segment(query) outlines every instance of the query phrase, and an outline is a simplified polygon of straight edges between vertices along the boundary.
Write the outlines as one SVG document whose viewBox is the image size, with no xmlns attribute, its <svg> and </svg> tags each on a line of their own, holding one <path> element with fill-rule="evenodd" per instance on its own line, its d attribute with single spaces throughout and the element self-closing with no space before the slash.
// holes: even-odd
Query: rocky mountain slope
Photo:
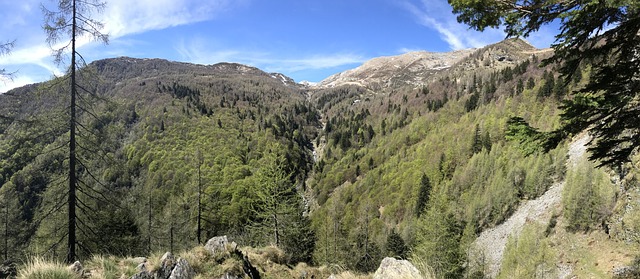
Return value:
<svg viewBox="0 0 640 279">
<path fill-rule="evenodd" d="M 423 51 L 415 52 L 411 52 L 396 56 L 373 58 L 357 68 L 336 74 L 329 77 L 320 82 L 317 86 L 324 87 L 335 87 L 343 85 L 357 85 L 376 89 L 397 86 L 401 84 L 407 84 L 416 86 L 421 85 L 435 72 L 448 68 L 470 54 L 473 49 L 444 53 L 434 53 Z"/>
<path fill-rule="evenodd" d="M 438 52 L 438 53 L 422 51 L 409 52 L 401 55 L 375 58 L 368 61 L 356 68 L 332 75 L 316 85 L 320 87 L 335 87 L 343 85 L 356 85 L 376 90 L 393 87 L 395 88 L 405 86 L 419 87 L 430 82 L 435 74 L 458 65 L 463 66 L 465 71 L 470 71 L 481 66 L 476 62 L 470 64 L 468 58 L 466 63 L 459 63 L 473 54 L 488 66 L 496 62 L 501 62 L 512 65 L 514 61 L 520 60 L 536 53 L 543 53 L 548 50 L 538 50 L 527 42 L 520 39 L 510 39 L 491 46 L 486 47 L 481 50 L 475 49 L 469 49 L 447 52 Z"/>
<path fill-rule="evenodd" d="M 553 215 L 562 210 L 561 202 L 565 181 L 563 180 L 555 183 L 541 196 L 533 200 L 527 201 L 519 206 L 517 210 L 503 223 L 493 228 L 483 231 L 473 243 L 472 248 L 477 255 L 483 255 L 485 261 L 486 275 L 490 278 L 495 278 L 500 270 L 500 268 L 508 238 L 517 238 L 521 232 L 526 223 L 536 222 L 540 224 L 544 227 L 547 227 Z M 579 160 L 585 156 L 586 148 L 589 138 L 585 133 L 572 141 L 567 152 L 567 168 L 574 168 Z M 560 267 L 569 270 L 563 270 L 558 276 L 558 278 L 566 278 L 571 272 L 571 265 L 562 266 Z"/>
</svg>

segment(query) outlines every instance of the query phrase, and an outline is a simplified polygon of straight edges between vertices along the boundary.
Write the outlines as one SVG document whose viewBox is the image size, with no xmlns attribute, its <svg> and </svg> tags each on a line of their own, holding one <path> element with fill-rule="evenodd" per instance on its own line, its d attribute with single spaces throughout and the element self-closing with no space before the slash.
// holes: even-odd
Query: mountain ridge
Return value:
<svg viewBox="0 0 640 279">
<path fill-rule="evenodd" d="M 393 56 L 386 56 L 374 58 L 367 61 L 355 68 L 331 75 L 317 84 L 319 88 L 337 87 L 343 85 L 357 85 L 372 89 L 395 88 L 402 86 L 420 86 L 425 83 L 435 74 L 455 66 L 467 58 L 480 52 L 488 50 L 493 58 L 501 62 L 510 62 L 514 60 L 521 60 L 535 53 L 545 52 L 545 50 L 539 50 L 524 40 L 520 39 L 508 39 L 503 41 L 480 48 L 474 48 L 444 52 L 415 51 Z"/>
</svg>

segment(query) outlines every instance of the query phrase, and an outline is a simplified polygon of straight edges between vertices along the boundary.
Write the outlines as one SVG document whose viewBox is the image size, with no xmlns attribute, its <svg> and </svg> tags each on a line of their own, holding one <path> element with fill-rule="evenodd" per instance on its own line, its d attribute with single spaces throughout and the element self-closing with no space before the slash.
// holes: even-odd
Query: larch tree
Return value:
<svg viewBox="0 0 640 279">
<path fill-rule="evenodd" d="M 297 207 L 293 202 L 297 194 L 294 186 L 290 181 L 290 175 L 283 170 L 283 158 L 269 154 L 265 165 L 257 171 L 257 183 L 253 189 L 257 201 L 253 203 L 252 210 L 258 219 L 257 227 L 272 234 L 267 239 L 271 238 L 270 243 L 280 248 L 285 228 L 289 219 L 297 211 Z"/>
<path fill-rule="evenodd" d="M 544 25 L 554 22 L 559 22 L 560 28 L 553 46 L 554 54 L 543 63 L 559 63 L 563 81 L 571 81 L 575 75 L 582 75 L 582 68 L 587 65 L 591 67 L 590 77 L 585 86 L 576 90 L 563 102 L 562 109 L 563 128 L 549 134 L 549 142 L 557 142 L 566 135 L 586 130 L 592 134 L 593 139 L 590 143 L 591 160 L 600 160 L 600 165 L 617 165 L 628 161 L 631 154 L 639 150 L 640 121 L 636 120 L 640 112 L 640 33 L 640 3 L 636 0 L 586 0 L 582 1 L 566 0 L 549 1 L 543 0 L 449 0 L 459 22 L 465 23 L 479 31 L 489 28 L 504 27 L 508 37 L 527 36 Z"/>
<path fill-rule="evenodd" d="M 68 177 L 68 186 L 67 205 L 68 211 L 67 238 L 67 262 L 74 262 L 76 258 L 76 248 L 77 240 L 76 236 L 77 220 L 76 210 L 78 206 L 77 201 L 78 172 L 77 161 L 76 135 L 78 130 L 78 121 L 77 112 L 78 108 L 77 99 L 79 90 L 88 90 L 78 84 L 77 71 L 87 64 L 77 50 L 79 40 L 88 37 L 108 44 L 108 35 L 102 33 L 103 23 L 91 18 L 92 12 L 103 12 L 106 3 L 93 0 L 58 0 L 57 5 L 57 10 L 50 10 L 43 5 L 42 9 L 44 14 L 45 22 L 43 27 L 47 35 L 47 42 L 54 52 L 55 63 L 62 64 L 69 55 L 70 61 L 68 77 L 70 90 L 69 119 L 69 134 Z"/>
</svg>

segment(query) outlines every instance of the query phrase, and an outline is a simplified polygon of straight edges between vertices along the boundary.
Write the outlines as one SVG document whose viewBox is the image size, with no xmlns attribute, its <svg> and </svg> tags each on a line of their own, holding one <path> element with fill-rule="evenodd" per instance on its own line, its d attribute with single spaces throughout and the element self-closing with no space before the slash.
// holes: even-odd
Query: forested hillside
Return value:
<svg viewBox="0 0 640 279">
<path fill-rule="evenodd" d="M 564 246 L 559 237 L 571 238 L 578 245 L 592 233 L 608 233 L 607 243 L 629 243 L 627 252 L 615 247 L 607 251 L 620 256 L 618 266 L 629 264 L 637 250 L 640 219 L 632 208 L 637 204 L 636 169 L 595 171 L 594 165 L 586 161 L 575 167 L 566 165 L 569 134 L 552 147 L 539 136 L 560 127 L 560 106 L 570 91 L 583 86 L 591 68 L 583 64 L 570 81 L 561 78 L 554 63 L 541 67 L 541 61 L 551 55 L 551 50 L 539 50 L 516 38 L 478 49 L 438 55 L 440 62 L 416 71 L 388 62 L 383 70 L 364 67 L 351 72 L 377 79 L 373 82 L 351 82 L 357 79 L 346 74 L 318 86 L 303 86 L 282 75 L 266 73 L 253 67 L 228 63 L 205 66 L 150 59 L 115 58 L 93 62 L 81 71 L 79 147 L 80 173 L 78 229 L 79 257 L 87 259 L 93 254 L 132 256 L 189 249 L 214 236 L 227 235 L 239 244 L 256 247 L 274 245 L 285 251 L 287 264 L 302 262 L 362 273 L 374 272 L 384 256 L 410 259 L 423 273 L 441 278 L 484 278 L 481 256 L 469 252 L 480 233 L 504 223 L 522 204 L 540 197 L 557 182 L 567 180 L 562 206 L 555 211 L 548 227 L 523 230 L 521 239 L 508 242 L 501 276 L 536 273 L 550 261 L 575 260 L 577 256 L 540 252 L 539 246 L 552 251 Z M 69 140 L 64 76 L 48 82 L 15 89 L 0 96 L 0 187 L 4 259 L 23 261 L 32 254 L 64 260 L 66 235 L 66 144 Z M 580 276 L 608 274 L 612 267 L 590 263 Z M 517 256 L 537 252 L 547 258 L 529 265 L 520 265 Z M 588 204 L 591 211 L 581 210 L 580 204 Z M 547 274 L 559 274 L 553 267 Z"/>
<path fill-rule="evenodd" d="M 279 200 L 287 202 L 288 213 L 283 215 L 284 235 L 302 233 L 310 227 L 302 216 L 302 203 L 295 190 L 312 166 L 311 146 L 319 120 L 300 87 L 278 76 L 265 73 L 257 69 L 237 64 L 202 66 L 163 61 L 119 58 L 94 62 L 82 70 L 83 82 L 89 92 L 82 95 L 80 146 L 82 171 L 79 201 L 79 237 L 84 257 L 92 253 L 108 253 L 124 255 L 145 254 L 152 251 L 186 249 L 215 235 L 230 234 L 247 244 L 264 245 L 270 242 L 267 200 L 258 181 L 280 179 Z M 4 220 L 9 220 L 10 233 L 4 235 L 8 245 L 3 249 L 13 258 L 21 258 L 31 253 L 64 257 L 65 200 L 64 147 L 69 135 L 64 127 L 66 95 L 61 80 L 48 82 L 0 94 L 3 118 L 1 176 Z"/>
</svg>

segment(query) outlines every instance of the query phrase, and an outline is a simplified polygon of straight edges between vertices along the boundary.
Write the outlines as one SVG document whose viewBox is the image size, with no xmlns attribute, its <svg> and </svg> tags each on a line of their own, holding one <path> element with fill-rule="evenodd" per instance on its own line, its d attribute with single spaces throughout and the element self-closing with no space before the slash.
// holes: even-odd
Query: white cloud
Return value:
<svg viewBox="0 0 640 279">
<path fill-rule="evenodd" d="M 4 93 L 12 89 L 37 82 L 33 79 L 27 76 L 17 76 L 12 79 L 6 79 L 0 78 L 0 94 Z"/>
<path fill-rule="evenodd" d="M 408 0 L 403 2 L 403 6 L 415 17 L 418 23 L 439 32 L 440 36 L 449 46 L 453 50 L 481 47 L 501 40 L 505 38 L 505 34 L 499 30 L 491 29 L 481 32 L 470 30 L 468 26 L 458 23 L 455 16 L 452 12 L 452 8 L 448 4 L 446 0 L 422 0 L 418 6 Z"/>
<path fill-rule="evenodd" d="M 147 31 L 164 29 L 169 27 L 198 22 L 211 19 L 234 6 L 242 5 L 247 1 L 217 0 L 208 0 L 208 1 L 196 0 L 110 0 L 107 5 L 106 10 L 103 16 L 103 22 L 105 22 L 105 32 L 109 34 L 112 38 L 116 38 L 131 34 L 140 33 Z"/>
<path fill-rule="evenodd" d="M 212 19 L 231 8 L 246 4 L 249 0 L 109 0 L 103 13 L 95 16 L 105 24 L 102 32 L 110 35 L 110 39 L 114 40 L 127 35 L 140 33 L 208 20 Z M 20 5 L 15 2 L 0 3 L 0 13 L 6 24 L 0 26 L 0 40 L 17 40 L 16 46 L 11 55 L 0 57 L 0 68 L 5 68 L 9 71 L 27 67 L 31 68 L 35 65 L 57 75 L 62 74 L 60 68 L 52 62 L 52 50 L 46 45 L 44 32 L 41 28 L 42 20 L 42 14 L 38 8 L 39 0 L 21 0 Z M 23 71 L 19 71 L 14 82 L 5 83 L 3 88 L 10 88 L 21 85 L 19 81 L 31 80 L 37 83 L 36 75 L 40 78 L 47 79 L 48 77 Z M 77 47 L 85 47 L 92 41 L 88 38 L 82 38 L 78 43 Z M 17 30 L 9 30 L 7 23 L 11 27 Z M 51 3 L 45 2 L 44 4 L 51 5 Z"/>
<path fill-rule="evenodd" d="M 405 47 L 398 49 L 397 53 L 402 54 L 413 52 L 424 51 L 423 49 L 414 48 L 410 48 Z"/>
<path fill-rule="evenodd" d="M 347 53 L 348 54 L 331 54 L 325 55 L 321 54 L 308 57 L 298 58 L 274 59 L 268 59 L 264 61 L 266 70 L 274 72 L 295 72 L 313 69 L 327 69 L 346 65 L 359 64 L 368 60 L 361 56 Z"/>
</svg>

